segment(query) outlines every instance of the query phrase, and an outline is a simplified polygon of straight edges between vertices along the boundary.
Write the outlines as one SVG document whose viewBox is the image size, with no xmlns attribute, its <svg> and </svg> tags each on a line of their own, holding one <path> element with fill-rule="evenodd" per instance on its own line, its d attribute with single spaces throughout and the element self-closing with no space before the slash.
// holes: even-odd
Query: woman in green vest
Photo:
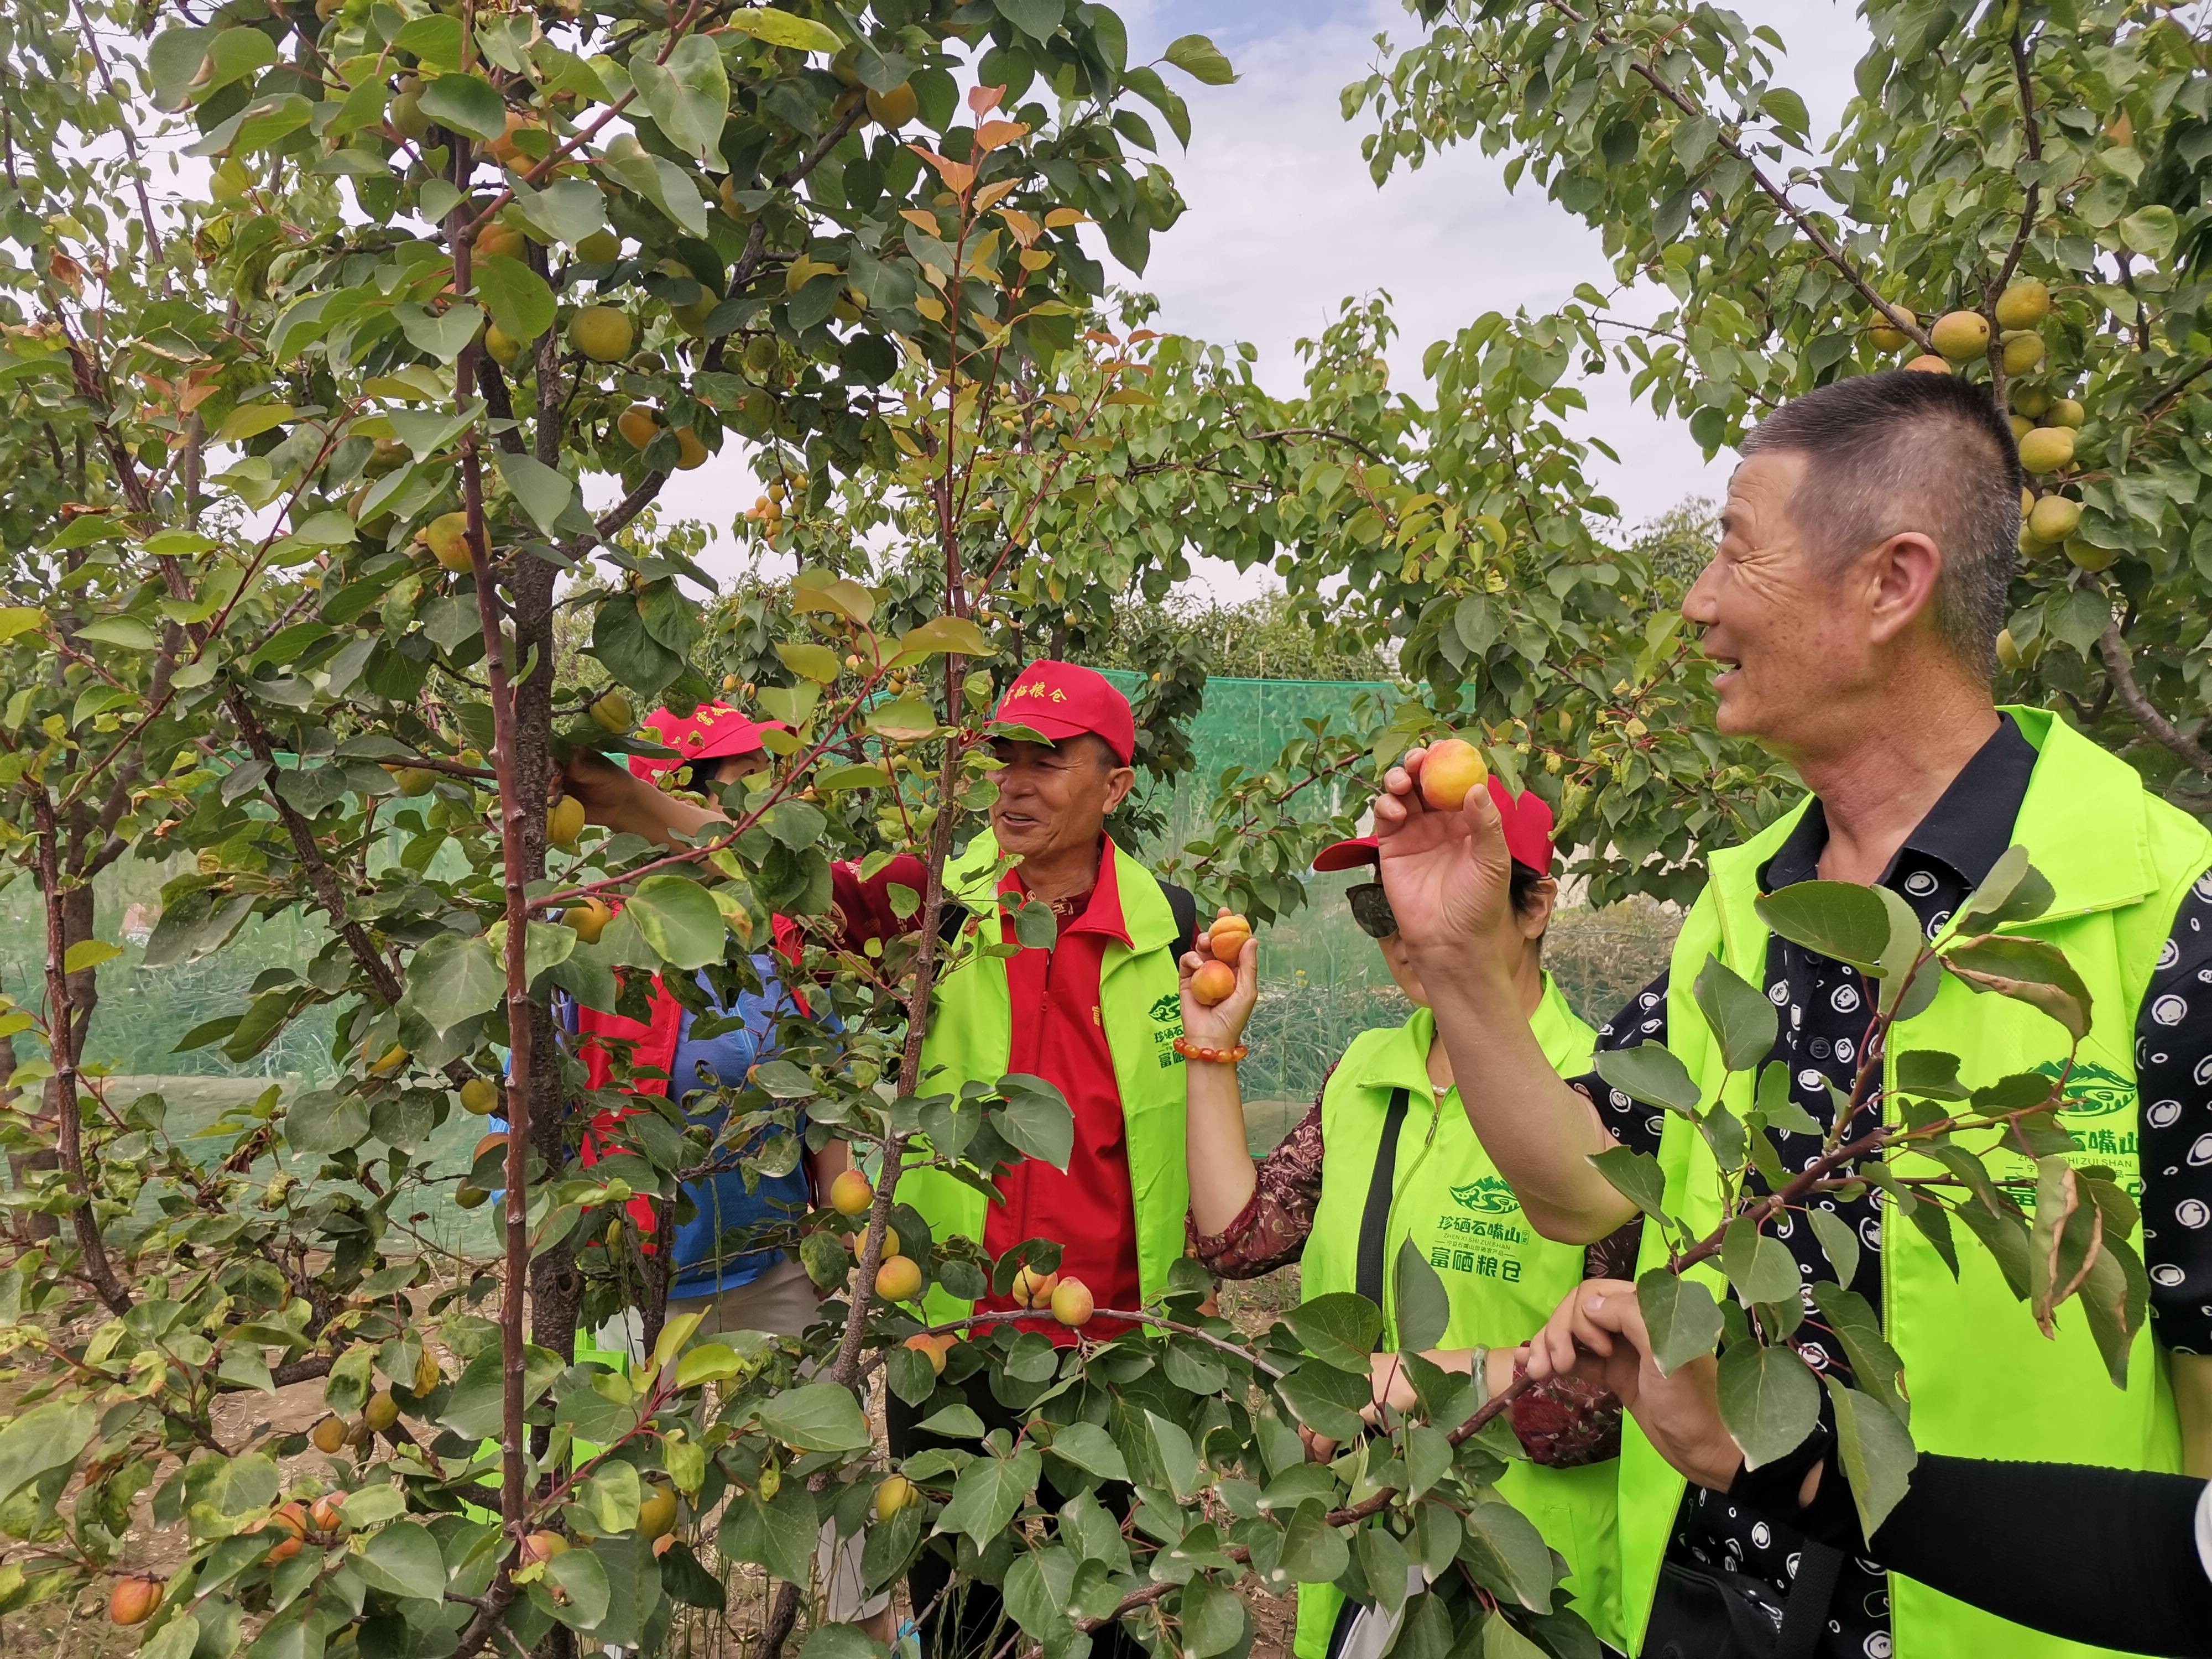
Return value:
<svg viewBox="0 0 2212 1659">
<path fill-rule="evenodd" d="M 1412 1404 L 1412 1389 L 1390 1358 L 1398 1350 L 1390 1266 L 1410 1239 L 1444 1282 L 1452 1315 L 1433 1362 L 1462 1373 L 1481 1363 L 1493 1390 L 1510 1379 L 1516 1347 L 1531 1337 L 1586 1273 L 1619 1273 L 1635 1249 L 1557 1245 L 1538 1236 L 1469 1127 L 1448 1057 L 1379 881 L 1348 891 L 1353 919 L 1377 944 L 1391 976 L 1415 1007 L 1403 1026 L 1362 1033 L 1332 1071 L 1312 1111 L 1261 1164 L 1251 1159 L 1235 1062 L 1206 1056 L 1233 1054 L 1256 999 L 1256 945 L 1241 951 L 1236 993 L 1211 1007 L 1194 1000 L 1190 981 L 1203 957 L 1183 959 L 1184 1053 L 1189 1058 L 1188 1143 L 1194 1253 L 1219 1277 L 1253 1278 L 1298 1256 L 1304 1297 L 1354 1291 L 1382 1307 L 1386 1324 L 1375 1370 L 1376 1406 L 1399 1411 Z M 1562 1399 L 1516 1415 L 1533 1461 L 1513 1467 L 1500 1488 L 1569 1563 L 1577 1608 L 1603 1639 L 1617 1640 L 1613 1509 L 1620 1416 L 1573 1384 Z M 1595 1037 L 1541 967 L 1542 942 L 1555 898 L 1551 809 L 1533 793 L 1516 797 L 1491 780 L 1514 860 L 1510 928 L 1519 951 L 1526 1008 L 1549 1060 L 1565 1076 L 1589 1068 Z M 1299 1594 L 1297 1659 L 1324 1659 L 1343 1649 L 1354 1620 L 1334 1585 L 1303 1585 Z M 1319 872 L 1375 863 L 1376 842 L 1370 836 L 1333 845 L 1315 861 Z"/>
</svg>

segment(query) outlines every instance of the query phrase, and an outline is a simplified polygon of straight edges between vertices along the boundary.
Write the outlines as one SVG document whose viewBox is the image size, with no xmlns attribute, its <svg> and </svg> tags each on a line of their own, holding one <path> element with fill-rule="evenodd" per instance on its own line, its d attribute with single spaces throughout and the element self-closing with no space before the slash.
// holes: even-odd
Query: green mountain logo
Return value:
<svg viewBox="0 0 2212 1659">
<path fill-rule="evenodd" d="M 1451 1188 L 1451 1196 L 1463 1208 L 1480 1213 L 1504 1214 L 1518 1212 L 1520 1206 L 1509 1184 L 1501 1176 L 1486 1176 L 1468 1184 Z"/>
<path fill-rule="evenodd" d="M 2077 1060 L 2066 1078 L 2066 1111 L 2072 1115 L 2103 1115 L 2133 1109 L 2138 1099 L 2134 1082 L 2094 1062 Z M 2055 1079 L 2065 1070 L 2061 1062 L 2051 1060 L 2031 1068 L 2034 1073 Z"/>
<path fill-rule="evenodd" d="M 1179 992 L 1165 994 L 1156 1000 L 1150 1010 L 1150 1017 L 1156 1024 L 1180 1024 L 1182 1009 Z"/>
</svg>

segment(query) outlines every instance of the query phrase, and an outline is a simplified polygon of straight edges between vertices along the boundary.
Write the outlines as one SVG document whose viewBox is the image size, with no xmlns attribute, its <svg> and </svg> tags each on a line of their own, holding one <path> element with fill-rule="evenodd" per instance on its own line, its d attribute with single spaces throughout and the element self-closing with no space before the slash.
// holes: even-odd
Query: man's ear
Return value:
<svg viewBox="0 0 2212 1659">
<path fill-rule="evenodd" d="M 1937 590 L 1943 568 L 1943 556 L 1933 539 L 1921 532 L 1903 532 L 1887 539 L 1869 555 L 1865 576 L 1870 588 L 1869 621 L 1873 642 L 1887 645 L 1924 617 L 1932 626 Z"/>
<path fill-rule="evenodd" d="M 1132 767 L 1116 765 L 1108 775 L 1105 810 L 1109 814 L 1119 807 L 1133 791 L 1136 780 L 1136 773 Z"/>
</svg>

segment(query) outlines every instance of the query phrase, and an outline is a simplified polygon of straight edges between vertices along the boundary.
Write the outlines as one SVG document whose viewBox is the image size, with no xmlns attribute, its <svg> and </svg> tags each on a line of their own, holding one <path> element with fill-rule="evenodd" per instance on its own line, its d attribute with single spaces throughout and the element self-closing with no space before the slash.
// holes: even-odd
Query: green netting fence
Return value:
<svg viewBox="0 0 2212 1659">
<path fill-rule="evenodd" d="M 102 873 L 98 884 L 99 935 L 123 944 L 124 954 L 104 967 L 87 1056 L 126 1078 L 123 1091 L 158 1087 L 170 1101 L 170 1132 L 181 1139 L 272 1081 L 292 1091 L 324 1085 L 336 1073 L 330 1049 L 335 1009 L 313 1009 L 249 1063 L 231 1063 L 216 1044 L 179 1054 L 175 1045 L 199 1024 L 242 1009 L 258 975 L 273 968 L 303 969 L 328 937 L 317 921 L 300 913 L 249 924 L 230 948 L 185 968 L 145 969 L 142 947 L 157 912 L 160 885 L 185 866 L 126 860 Z M 1271 1144 L 1314 1097 L 1327 1071 L 1359 1030 L 1401 1021 L 1408 1011 L 1373 945 L 1352 923 L 1341 894 L 1354 875 L 1313 876 L 1309 905 L 1262 933 L 1263 995 L 1244 1072 L 1255 1144 Z M 1204 827 L 1220 773 L 1231 765 L 1264 770 L 1311 720 L 1333 719 L 1343 730 L 1360 695 L 1398 693 L 1389 684 L 1212 678 L 1192 732 L 1195 769 L 1146 804 L 1162 809 L 1168 830 L 1140 853 L 1153 860 L 1170 855 Z M 1555 921 L 1547 958 L 1571 1001 L 1593 1021 L 1601 1020 L 1663 964 L 1674 921 L 1656 906 L 1632 903 L 1597 913 L 1566 910 Z M 43 991 L 42 927 L 38 895 L 21 875 L 0 894 L 0 993 L 34 1002 Z M 433 1139 L 432 1152 L 458 1171 L 479 1127 L 458 1113 Z M 1117 672 L 1109 677 L 1133 689 L 1138 676 Z M 1348 803 L 1316 799 L 1316 811 Z"/>
</svg>

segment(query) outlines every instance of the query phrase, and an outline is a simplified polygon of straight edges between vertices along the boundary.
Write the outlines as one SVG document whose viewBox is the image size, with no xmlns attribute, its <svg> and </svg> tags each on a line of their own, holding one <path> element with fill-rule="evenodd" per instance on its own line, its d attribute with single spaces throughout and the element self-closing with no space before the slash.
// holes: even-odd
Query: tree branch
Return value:
<svg viewBox="0 0 2212 1659">
<path fill-rule="evenodd" d="M 2172 724 L 2150 701 L 2142 690 L 2134 676 L 2127 647 L 2117 621 L 2099 637 L 2097 649 L 2118 698 L 2148 733 L 2200 773 L 2212 775 L 2212 753 Z"/>
</svg>

